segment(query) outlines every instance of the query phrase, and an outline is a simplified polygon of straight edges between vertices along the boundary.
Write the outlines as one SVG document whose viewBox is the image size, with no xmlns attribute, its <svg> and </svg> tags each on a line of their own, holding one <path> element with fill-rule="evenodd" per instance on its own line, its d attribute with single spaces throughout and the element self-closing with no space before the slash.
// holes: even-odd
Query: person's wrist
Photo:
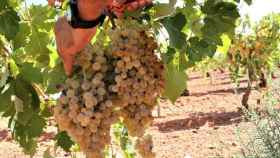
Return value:
<svg viewBox="0 0 280 158">
<path fill-rule="evenodd" d="M 103 0 L 77 0 L 78 9 L 80 18 L 83 20 L 89 21 L 94 20 L 101 16 L 103 12 L 106 7 L 106 2 Z"/>
</svg>

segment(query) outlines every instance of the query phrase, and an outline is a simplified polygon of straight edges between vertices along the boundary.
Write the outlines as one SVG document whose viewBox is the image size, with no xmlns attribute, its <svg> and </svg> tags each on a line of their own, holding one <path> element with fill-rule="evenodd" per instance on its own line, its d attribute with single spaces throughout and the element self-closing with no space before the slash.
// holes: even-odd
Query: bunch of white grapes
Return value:
<svg viewBox="0 0 280 158">
<path fill-rule="evenodd" d="M 104 36 L 99 38 L 93 46 L 89 45 L 77 56 L 74 73 L 73 77 L 67 79 L 61 96 L 58 101 L 58 105 L 54 108 L 54 115 L 60 129 L 68 132 L 72 139 L 80 145 L 81 150 L 85 152 L 88 158 L 103 158 L 104 154 L 103 152 L 106 146 L 111 143 L 110 131 L 112 124 L 121 121 L 125 123 L 131 136 L 136 137 L 140 140 L 144 139 L 145 130 L 150 124 L 153 118 L 151 112 L 156 104 L 156 101 L 163 89 L 164 82 L 163 75 L 163 65 L 156 54 L 157 45 L 153 37 L 148 33 L 147 28 L 143 27 L 135 22 L 122 21 L 118 23 L 118 27 L 113 30 L 108 30 L 104 32 L 108 35 L 110 40 Z M 146 158 L 152 157 L 152 150 L 143 150 L 143 145 L 138 145 L 139 149 L 139 154 Z M 143 141 L 150 144 L 145 145 L 152 147 L 152 141 Z"/>
</svg>

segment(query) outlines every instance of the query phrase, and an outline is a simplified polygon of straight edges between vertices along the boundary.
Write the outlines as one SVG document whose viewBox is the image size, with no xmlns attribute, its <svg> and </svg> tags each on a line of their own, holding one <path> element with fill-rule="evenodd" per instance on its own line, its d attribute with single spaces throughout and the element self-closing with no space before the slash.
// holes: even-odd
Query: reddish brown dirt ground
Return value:
<svg viewBox="0 0 280 158">
<path fill-rule="evenodd" d="M 201 73 L 196 72 L 189 75 L 188 88 L 190 91 L 190 96 L 185 96 L 178 99 L 174 105 L 164 99 L 160 100 L 160 117 L 155 118 L 153 125 L 147 132 L 153 136 L 154 142 L 154 149 L 156 153 L 156 158 L 215 158 L 219 157 L 228 158 L 233 156 L 240 152 L 242 146 L 239 137 L 246 141 L 248 129 L 252 129 L 253 125 L 249 122 L 245 121 L 238 109 L 241 107 L 241 98 L 247 82 L 243 79 L 241 83 L 240 94 L 235 94 L 233 90 L 234 85 L 231 82 L 228 73 L 211 72 L 213 79 L 213 83 L 210 83 L 210 79 L 203 77 Z M 5 121 L 0 121 L 0 158 L 26 158 L 17 144 L 11 140 L 10 134 L 5 125 Z M 49 132 L 41 136 L 39 146 L 39 151 L 35 157 L 41 158 L 44 151 L 48 148 L 53 146 L 54 127 L 50 127 Z M 258 91 L 253 91 L 249 101 L 250 105 L 256 105 L 257 101 L 261 95 Z M 71 157 L 59 150 L 56 158 Z M 157 110 L 155 110 L 153 115 L 157 116 Z M 82 157 L 79 153 L 77 157 Z"/>
</svg>

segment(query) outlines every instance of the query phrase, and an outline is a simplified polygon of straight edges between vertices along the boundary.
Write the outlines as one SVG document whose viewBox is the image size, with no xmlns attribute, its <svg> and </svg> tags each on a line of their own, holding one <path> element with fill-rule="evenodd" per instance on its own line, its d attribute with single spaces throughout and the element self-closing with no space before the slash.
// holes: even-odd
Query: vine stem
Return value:
<svg viewBox="0 0 280 158">
<path fill-rule="evenodd" d="M 48 100 L 49 98 L 49 96 L 45 94 L 43 90 L 38 84 L 32 83 L 32 85 L 37 92 L 44 100 Z"/>
</svg>

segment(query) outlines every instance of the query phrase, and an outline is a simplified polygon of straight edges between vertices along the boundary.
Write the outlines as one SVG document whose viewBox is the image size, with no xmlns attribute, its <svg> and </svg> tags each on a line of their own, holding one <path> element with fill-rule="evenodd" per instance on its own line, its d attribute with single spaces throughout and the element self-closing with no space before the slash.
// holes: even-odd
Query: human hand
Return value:
<svg viewBox="0 0 280 158">
<path fill-rule="evenodd" d="M 61 3 L 65 0 L 48 0 L 48 5 L 54 7 L 56 4 L 56 2 L 60 2 Z"/>
<path fill-rule="evenodd" d="M 74 29 L 68 22 L 66 18 L 67 17 L 62 17 L 57 20 L 57 21 L 54 29 L 57 47 L 58 52 L 60 56 L 63 61 L 65 71 L 67 75 L 71 75 L 72 71 L 72 65 L 73 65 L 76 54 L 79 52 L 89 43 L 96 32 L 96 28 L 84 29 L 80 29 L 78 28 Z M 101 0 L 96 1 L 88 0 L 78 0 L 78 2 L 79 16 L 84 20 L 92 20 L 98 18 L 101 14 L 104 9 L 107 5 L 107 1 Z M 54 0 L 50 0 L 48 1 L 52 4 Z"/>
<path fill-rule="evenodd" d="M 58 52 L 60 56 L 63 61 L 65 73 L 69 76 L 72 72 L 72 68 L 76 54 L 79 52 L 89 43 L 96 32 L 96 28 L 84 29 L 75 29 L 71 27 L 66 18 L 67 17 L 63 17 L 59 18 L 55 25 L 54 29 L 56 42 Z"/>
<path fill-rule="evenodd" d="M 152 4 L 152 0 L 113 0 L 109 6 L 109 10 L 111 10 L 116 16 L 121 17 L 122 17 L 125 11 L 134 11 L 138 9 L 140 9 L 146 6 L 148 6 Z"/>
</svg>

